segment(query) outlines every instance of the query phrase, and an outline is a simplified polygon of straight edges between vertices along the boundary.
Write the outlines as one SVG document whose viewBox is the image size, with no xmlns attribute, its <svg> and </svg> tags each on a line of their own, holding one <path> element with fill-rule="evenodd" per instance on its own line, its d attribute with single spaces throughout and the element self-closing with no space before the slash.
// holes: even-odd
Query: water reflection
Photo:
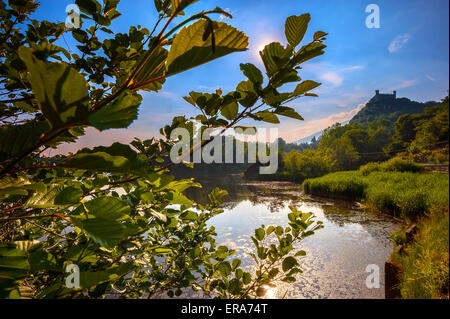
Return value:
<svg viewBox="0 0 450 319">
<path fill-rule="evenodd" d="M 203 204 L 207 202 L 207 193 L 217 186 L 226 189 L 229 193 L 222 205 L 224 213 L 213 218 L 209 223 L 216 227 L 219 242 L 237 250 L 244 266 L 251 267 L 253 259 L 247 254 L 254 250 L 250 238 L 253 230 L 262 224 L 286 226 L 288 222 L 287 215 L 290 211 L 288 206 L 292 205 L 305 212 L 312 212 L 323 222 L 325 227 L 301 243 L 302 248 L 308 255 L 299 260 L 303 273 L 297 275 L 297 282 L 293 284 L 276 283 L 276 287 L 267 287 L 266 298 L 384 298 L 384 262 L 393 250 L 389 237 L 393 230 L 401 226 L 398 222 L 386 215 L 362 210 L 351 203 L 315 198 L 302 194 L 300 185 L 283 182 L 245 182 L 238 176 L 227 176 L 218 181 L 201 181 L 203 189 L 189 191 L 188 196 Z M 381 285 L 379 289 L 368 289 L 364 283 L 368 274 L 365 270 L 368 264 L 377 264 L 380 268 Z"/>
</svg>

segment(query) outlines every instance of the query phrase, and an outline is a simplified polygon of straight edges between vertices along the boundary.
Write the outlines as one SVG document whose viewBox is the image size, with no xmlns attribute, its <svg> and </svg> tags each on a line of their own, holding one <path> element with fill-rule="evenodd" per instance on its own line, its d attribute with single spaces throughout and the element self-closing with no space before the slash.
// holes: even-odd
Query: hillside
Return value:
<svg viewBox="0 0 450 319">
<path fill-rule="evenodd" d="M 365 107 L 358 112 L 350 121 L 351 125 L 357 123 L 366 125 L 375 120 L 387 119 L 393 123 L 403 114 L 409 114 L 422 113 L 426 107 L 431 107 L 440 103 L 432 101 L 424 103 L 413 101 L 407 98 L 396 98 L 395 92 L 393 95 L 387 94 L 380 94 L 378 93 L 367 103 Z"/>
</svg>

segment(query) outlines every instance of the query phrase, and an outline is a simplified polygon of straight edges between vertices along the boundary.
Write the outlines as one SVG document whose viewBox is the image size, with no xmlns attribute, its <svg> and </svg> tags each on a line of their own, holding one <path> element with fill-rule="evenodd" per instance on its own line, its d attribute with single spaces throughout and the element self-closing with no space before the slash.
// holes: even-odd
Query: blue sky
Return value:
<svg viewBox="0 0 450 319">
<path fill-rule="evenodd" d="M 80 140 L 79 145 L 83 146 L 100 144 L 117 139 L 127 142 L 134 136 L 147 138 L 157 134 L 159 128 L 168 123 L 174 115 L 194 115 L 195 110 L 181 98 L 191 91 L 212 91 L 221 87 L 225 92 L 234 89 L 239 82 L 245 79 L 239 68 L 240 63 L 251 62 L 264 69 L 257 53 L 265 44 L 274 41 L 286 43 L 284 35 L 284 21 L 289 16 L 310 13 L 312 18 L 305 39 L 309 41 L 315 31 L 320 30 L 329 33 L 326 43 L 328 47 L 324 55 L 304 64 L 300 74 L 301 78 L 322 82 L 322 86 L 315 90 L 320 98 L 304 98 L 290 103 L 306 120 L 303 122 L 283 118 L 279 129 L 280 136 L 289 141 L 295 141 L 325 128 L 334 123 L 348 120 L 373 96 L 375 88 L 387 93 L 396 89 L 398 96 L 420 101 L 439 100 L 447 94 L 449 82 L 449 4 L 447 0 L 416 1 L 412 0 L 318 0 L 314 1 L 298 0 L 268 1 L 264 0 L 201 0 L 187 10 L 187 15 L 218 6 L 231 12 L 235 18 L 223 20 L 248 34 L 251 48 L 247 51 L 230 55 L 168 79 L 162 90 L 158 94 L 146 93 L 140 111 L 139 119 L 130 126 L 126 134 L 124 130 L 112 130 L 101 134 L 90 130 L 88 135 Z M 140 25 L 151 29 L 156 19 L 156 12 L 152 0 L 122 0 L 118 9 L 123 15 L 114 22 L 111 28 L 117 32 L 126 32 L 131 25 Z M 65 7 L 74 1 L 52 0 L 43 0 L 34 18 L 65 21 Z M 379 5 L 381 25 L 379 29 L 368 29 L 364 23 L 368 15 L 365 11 L 366 6 L 372 3 Z M 75 43 L 69 40 L 69 46 L 74 47 Z"/>
</svg>

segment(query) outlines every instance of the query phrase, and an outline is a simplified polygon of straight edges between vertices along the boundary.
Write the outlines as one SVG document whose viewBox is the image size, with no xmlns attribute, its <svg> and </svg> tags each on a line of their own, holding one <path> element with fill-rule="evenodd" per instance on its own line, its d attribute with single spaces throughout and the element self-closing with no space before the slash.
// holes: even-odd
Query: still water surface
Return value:
<svg viewBox="0 0 450 319">
<path fill-rule="evenodd" d="M 223 199 L 224 213 L 213 218 L 209 223 L 216 228 L 218 242 L 238 251 L 236 257 L 241 258 L 245 267 L 251 268 L 254 260 L 247 254 L 254 251 L 250 237 L 261 224 L 286 226 L 288 222 L 287 214 L 291 205 L 304 212 L 311 212 L 324 223 L 324 228 L 302 241 L 298 247 L 306 251 L 308 256 L 298 258 L 303 272 L 297 275 L 297 282 L 293 284 L 279 283 L 267 293 L 267 298 L 384 298 L 384 263 L 391 253 L 393 248 L 389 234 L 402 226 L 399 222 L 384 214 L 363 210 L 353 203 L 323 199 L 309 196 L 303 193 L 300 185 L 286 182 L 245 182 L 237 176 L 228 176 L 218 181 L 200 181 L 203 186 L 202 190 L 191 191 L 188 195 L 200 202 L 204 202 L 206 193 L 216 186 L 228 191 L 229 195 Z M 380 269 L 380 289 L 370 289 L 366 288 L 366 279 L 369 274 L 365 268 L 370 264 L 378 265 Z"/>
</svg>

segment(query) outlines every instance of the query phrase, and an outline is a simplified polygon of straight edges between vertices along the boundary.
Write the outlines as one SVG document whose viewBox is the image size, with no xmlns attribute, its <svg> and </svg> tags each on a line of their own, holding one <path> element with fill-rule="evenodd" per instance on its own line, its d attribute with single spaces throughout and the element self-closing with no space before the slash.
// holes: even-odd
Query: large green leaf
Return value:
<svg viewBox="0 0 450 319">
<path fill-rule="evenodd" d="M 241 99 L 240 97 L 239 103 L 245 107 L 249 107 L 255 104 L 258 98 L 258 95 L 254 88 L 254 87 L 253 83 L 249 80 L 245 81 L 243 81 L 239 83 L 236 89 L 236 91 L 240 93 L 241 95 Z"/>
<path fill-rule="evenodd" d="M 324 54 L 324 50 L 326 47 L 326 45 L 320 42 L 314 42 L 306 45 L 301 48 L 293 58 L 293 62 L 297 65 L 307 61 L 313 58 L 321 55 Z"/>
<path fill-rule="evenodd" d="M 89 111 L 88 107 L 89 97 L 86 81 L 82 75 L 65 63 L 47 63 L 40 60 L 34 55 L 32 49 L 22 46 L 19 50 L 19 55 L 26 65 L 29 72 L 29 76 L 33 92 L 40 109 L 52 127 L 61 127 L 70 122 L 81 122 L 87 118 Z"/>
<path fill-rule="evenodd" d="M 279 107 L 277 107 L 274 111 L 274 113 L 284 116 L 292 118 L 299 120 L 304 120 L 302 116 L 297 113 L 293 108 L 281 106 Z"/>
<path fill-rule="evenodd" d="M 71 219 L 74 224 L 86 232 L 87 236 L 88 236 L 98 244 L 105 247 L 110 248 L 114 247 L 117 243 L 127 237 L 125 233 L 126 225 L 113 220 L 97 218 L 84 219 L 73 217 Z"/>
<path fill-rule="evenodd" d="M 221 108 L 221 113 L 225 118 L 229 120 L 233 120 L 236 116 L 238 113 L 239 108 L 237 103 L 236 102 L 232 102 L 226 105 Z"/>
<path fill-rule="evenodd" d="M 273 113 L 269 111 L 261 111 L 254 114 L 261 120 L 265 122 L 275 124 L 279 124 L 280 122 L 277 116 Z"/>
<path fill-rule="evenodd" d="M 263 82 L 263 76 L 260 70 L 254 65 L 250 63 L 245 63 L 247 64 L 240 64 L 240 67 L 246 77 L 252 82 L 258 86 L 260 86 Z"/>
<path fill-rule="evenodd" d="M 119 221 L 123 220 L 128 219 L 130 214 L 131 210 L 130 206 L 126 202 L 114 197 L 108 197 L 104 196 L 89 201 L 75 210 L 74 214 L 80 213 L 86 209 L 89 215 L 93 215 L 94 217 L 103 219 L 108 220 L 114 220 Z"/>
<path fill-rule="evenodd" d="M 100 12 L 102 8 L 101 4 L 98 1 L 94 0 L 75 0 L 76 5 L 80 8 L 81 11 L 87 14 L 93 15 L 94 14 L 97 12 Z"/>
<path fill-rule="evenodd" d="M 32 146 L 39 140 L 41 135 L 49 129 L 49 124 L 45 121 L 31 121 L 21 125 L 14 125 L 4 126 L 0 127 L 0 161 L 4 159 L 9 159 L 11 156 L 16 155 L 28 149 Z"/>
<path fill-rule="evenodd" d="M 173 204 L 177 204 L 184 205 L 189 207 L 194 203 L 181 193 L 175 191 L 171 191 L 167 193 L 166 198 L 169 202 Z"/>
<path fill-rule="evenodd" d="M 53 202 L 57 205 L 64 205 L 71 204 L 79 202 L 83 195 L 83 191 L 78 187 L 71 186 L 65 188 L 57 194 Z"/>
<path fill-rule="evenodd" d="M 20 195 L 24 196 L 28 195 L 28 191 L 26 190 L 24 186 L 31 184 L 27 179 L 23 178 L 17 178 L 17 179 L 9 177 L 6 177 L 0 180 L 0 198 L 5 197 L 9 195 Z"/>
<path fill-rule="evenodd" d="M 83 149 L 74 155 L 68 158 L 59 164 L 66 167 L 90 170 L 106 172 L 124 172 L 144 174 L 146 173 L 146 163 L 138 158 L 138 154 L 127 145 L 119 143 L 115 143 L 108 147 L 96 147 L 93 149 Z"/>
<path fill-rule="evenodd" d="M 133 263 L 126 263 L 119 266 L 114 267 L 110 269 L 102 271 L 90 272 L 80 272 L 80 284 L 81 288 L 87 288 L 95 286 L 105 282 L 111 282 L 116 280 L 130 272 L 133 268 Z"/>
<path fill-rule="evenodd" d="M 49 184 L 51 185 L 46 185 L 45 190 L 39 191 L 34 194 L 28 200 L 24 205 L 28 207 L 39 208 L 48 208 L 59 205 L 55 203 L 55 200 L 59 194 L 63 191 L 65 185 L 55 184 Z"/>
<path fill-rule="evenodd" d="M 276 42 L 272 42 L 265 46 L 263 50 L 260 54 L 262 59 L 268 76 L 271 77 L 276 73 L 286 66 L 290 62 L 290 58 L 292 53 L 292 49 L 288 47 L 287 48 L 283 47 L 280 43 Z"/>
<path fill-rule="evenodd" d="M 24 279 L 27 275 L 30 269 L 30 266 L 28 260 L 28 255 L 26 251 L 17 249 L 17 245 L 13 243 L 0 243 L 0 298 L 6 298 L 16 286 L 18 281 Z"/>
<path fill-rule="evenodd" d="M 132 81 L 134 85 L 138 85 L 141 83 L 163 76 L 165 71 L 165 63 L 168 56 L 168 51 L 161 47 L 157 47 L 154 51 L 143 54 L 141 58 L 135 63 L 138 68 L 137 72 Z M 162 86 L 165 80 L 163 79 L 153 82 L 143 87 L 139 88 L 143 90 L 157 91 L 162 88 Z"/>
<path fill-rule="evenodd" d="M 188 6 L 198 1 L 199 0 L 170 0 L 172 11 L 172 15 L 175 15 L 179 13 L 183 10 Z"/>
<path fill-rule="evenodd" d="M 126 128 L 138 117 L 138 108 L 142 101 L 142 97 L 137 94 L 131 94 L 126 92 L 109 104 L 89 116 L 89 123 L 101 131 L 113 128 Z"/>
<path fill-rule="evenodd" d="M 291 16 L 287 18 L 285 25 L 285 34 L 287 39 L 289 43 L 292 47 L 296 47 L 302 40 L 307 30 L 308 25 L 310 20 L 310 14 L 304 14 L 299 16 Z"/>
<path fill-rule="evenodd" d="M 294 91 L 294 95 L 297 96 L 305 93 L 321 85 L 322 84 L 311 80 L 307 80 L 297 85 Z"/>
<path fill-rule="evenodd" d="M 100 152 L 90 153 L 80 152 L 70 157 L 62 163 L 63 166 L 73 168 L 106 172 L 125 172 L 131 170 L 131 165 L 130 161 L 126 158 L 122 156 L 112 156 L 105 152 Z"/>
<path fill-rule="evenodd" d="M 291 256 L 289 256 L 285 258 L 282 263 L 282 267 L 283 271 L 287 271 L 295 266 L 299 265 L 298 264 L 297 260 L 293 257 Z"/>
<path fill-rule="evenodd" d="M 205 20 L 200 20 L 182 29 L 175 38 L 171 47 L 167 60 L 167 73 L 170 75 L 184 71 L 231 53 L 239 51 L 245 51 L 248 46 L 248 37 L 243 33 L 231 26 L 223 22 L 212 22 L 215 41 L 215 48 L 214 53 L 211 46 L 211 41 L 207 39 L 204 42 L 203 36 L 207 27 L 210 22 Z"/>
</svg>

